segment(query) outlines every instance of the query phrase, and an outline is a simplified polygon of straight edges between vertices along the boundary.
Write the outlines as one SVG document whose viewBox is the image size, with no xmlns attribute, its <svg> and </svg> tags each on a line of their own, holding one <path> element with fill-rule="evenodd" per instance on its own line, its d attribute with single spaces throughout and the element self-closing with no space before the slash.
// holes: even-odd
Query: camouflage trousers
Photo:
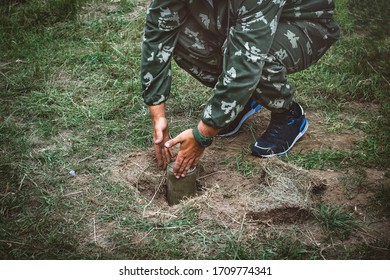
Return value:
<svg viewBox="0 0 390 280">
<path fill-rule="evenodd" d="M 262 70 L 260 81 L 253 93 L 252 97 L 263 106 L 273 111 L 282 111 L 290 107 L 295 91 L 293 85 L 289 83 L 288 74 L 301 71 L 318 61 L 334 42 L 336 42 L 339 36 L 339 28 L 336 22 L 332 19 L 319 19 L 317 20 L 280 20 L 275 35 L 272 45 L 269 51 Z M 204 29 L 194 20 L 190 18 L 186 22 L 179 37 L 174 53 L 175 60 L 179 66 L 189 73 L 203 84 L 210 87 L 214 87 L 221 73 L 224 53 L 223 47 L 224 41 L 218 39 L 215 35 Z M 193 40 L 194 36 L 185 31 L 186 26 L 191 30 L 197 30 L 196 38 L 205 42 L 206 48 L 202 50 L 191 47 L 194 43 Z M 238 72 L 240 66 L 236 65 Z"/>
</svg>

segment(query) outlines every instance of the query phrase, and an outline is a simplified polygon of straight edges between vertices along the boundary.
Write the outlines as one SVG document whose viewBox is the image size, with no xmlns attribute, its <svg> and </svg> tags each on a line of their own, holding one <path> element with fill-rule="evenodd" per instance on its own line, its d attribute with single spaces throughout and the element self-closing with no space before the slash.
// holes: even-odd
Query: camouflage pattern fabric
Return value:
<svg viewBox="0 0 390 280">
<path fill-rule="evenodd" d="M 169 96 L 171 84 L 171 58 L 175 59 L 177 64 L 205 85 L 213 88 L 213 94 L 206 105 L 201 118 L 205 123 L 213 127 L 220 128 L 227 126 L 243 108 L 251 96 L 262 105 L 270 110 L 281 111 L 289 108 L 295 91 L 293 86 L 288 82 L 288 74 L 303 70 L 317 61 L 339 37 L 339 29 L 333 18 L 334 5 L 332 0 L 168 0 L 153 0 L 147 12 L 142 50 L 141 70 L 142 94 L 146 104 L 155 105 L 165 102 Z"/>
</svg>

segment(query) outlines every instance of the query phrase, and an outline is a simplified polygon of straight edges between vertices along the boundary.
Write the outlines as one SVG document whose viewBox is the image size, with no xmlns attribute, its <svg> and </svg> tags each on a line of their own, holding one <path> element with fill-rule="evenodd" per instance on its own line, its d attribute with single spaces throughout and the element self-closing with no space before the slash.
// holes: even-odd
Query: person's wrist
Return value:
<svg viewBox="0 0 390 280">
<path fill-rule="evenodd" d="M 151 117 L 151 119 L 154 124 L 162 120 L 166 120 L 166 117 L 164 116 L 158 116 L 154 117 Z"/>
<path fill-rule="evenodd" d="M 195 141 L 197 142 L 199 146 L 204 148 L 209 146 L 211 145 L 213 141 L 213 137 L 202 135 L 197 126 L 192 130 L 192 131 Z"/>
<path fill-rule="evenodd" d="M 205 136 L 211 137 L 215 137 L 218 133 L 220 129 L 218 129 L 207 124 L 202 121 L 200 121 L 197 126 L 198 129 L 201 134 Z"/>
<path fill-rule="evenodd" d="M 149 105 L 150 117 L 152 121 L 156 121 L 160 119 L 161 118 L 166 118 L 165 113 L 165 106 L 163 102 L 162 104 L 150 106 Z"/>
</svg>

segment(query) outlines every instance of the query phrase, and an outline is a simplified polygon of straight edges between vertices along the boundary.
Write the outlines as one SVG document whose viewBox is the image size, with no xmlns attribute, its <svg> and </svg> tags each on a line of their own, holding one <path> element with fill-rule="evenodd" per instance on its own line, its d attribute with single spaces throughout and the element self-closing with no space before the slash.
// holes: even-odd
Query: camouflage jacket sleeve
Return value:
<svg viewBox="0 0 390 280">
<path fill-rule="evenodd" d="M 259 82 L 264 64 L 268 58 L 267 54 L 271 46 L 285 0 L 262 0 L 258 1 L 250 0 L 244 0 L 242 1 L 232 1 L 233 19 L 234 24 L 230 28 L 229 35 L 227 39 L 222 72 L 214 89 L 214 94 L 207 104 L 203 113 L 202 120 L 207 124 L 213 127 L 220 128 L 228 125 L 243 108 L 249 99 Z"/>
<path fill-rule="evenodd" d="M 188 11 L 185 6 L 184 1 L 178 0 L 172 0 L 168 1 L 160 0 L 154 0 L 150 5 L 147 14 L 144 33 L 144 40 L 142 46 L 141 69 L 141 73 L 142 95 L 147 105 L 156 105 L 165 102 L 169 95 L 171 83 L 171 59 L 175 44 L 176 44 L 180 27 L 185 20 L 187 16 Z"/>
</svg>

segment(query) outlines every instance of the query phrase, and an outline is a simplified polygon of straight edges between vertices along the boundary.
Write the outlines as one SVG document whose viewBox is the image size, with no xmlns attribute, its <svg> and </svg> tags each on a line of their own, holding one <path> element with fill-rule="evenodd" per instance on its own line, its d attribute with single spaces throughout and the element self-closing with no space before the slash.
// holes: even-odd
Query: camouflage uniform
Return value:
<svg viewBox="0 0 390 280">
<path fill-rule="evenodd" d="M 334 5 L 332 0 L 180 0 L 153 0 L 148 10 L 142 51 L 141 76 L 144 102 L 149 105 L 156 105 L 166 101 L 169 95 L 171 83 L 171 60 L 173 56 L 178 65 L 204 84 L 213 88 L 213 95 L 206 105 L 201 119 L 211 127 L 220 128 L 227 126 L 243 108 L 251 96 L 262 105 L 273 111 L 282 111 L 289 108 L 294 94 L 294 88 L 289 82 L 287 74 L 303 70 L 318 60 L 324 53 L 339 37 L 339 29 L 333 18 Z"/>
</svg>

